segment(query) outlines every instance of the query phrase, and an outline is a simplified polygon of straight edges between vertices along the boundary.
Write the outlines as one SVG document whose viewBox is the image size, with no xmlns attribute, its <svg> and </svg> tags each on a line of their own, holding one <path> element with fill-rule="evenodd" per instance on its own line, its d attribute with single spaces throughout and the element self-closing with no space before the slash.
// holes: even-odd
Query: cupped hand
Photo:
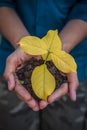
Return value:
<svg viewBox="0 0 87 130">
<path fill-rule="evenodd" d="M 68 82 L 66 83 L 64 83 L 60 86 L 61 87 L 54 91 L 53 94 L 48 97 L 48 101 L 47 102 L 43 100 L 42 100 L 38 103 L 31 95 L 19 82 L 15 73 L 16 72 L 18 67 L 22 65 L 27 61 L 28 61 L 33 57 L 30 55 L 28 55 L 24 53 L 20 47 L 19 47 L 7 58 L 5 71 L 4 74 L 5 79 L 8 81 L 8 86 L 9 90 L 14 90 L 20 99 L 27 103 L 29 107 L 30 107 L 35 111 L 39 111 L 37 110 L 43 109 L 49 104 L 53 103 L 55 101 L 60 99 L 63 95 L 67 95 L 68 94 L 70 96 L 71 100 L 75 101 L 76 99 L 76 90 L 78 86 L 79 83 L 78 82 L 77 73 L 70 73 L 66 75 L 68 80 Z M 38 58 L 37 56 L 36 58 Z"/>
<path fill-rule="evenodd" d="M 30 55 L 28 55 L 24 53 L 20 47 L 19 47 L 9 56 L 8 57 L 6 63 L 6 67 L 5 69 L 4 76 L 8 83 L 8 89 L 10 90 L 14 90 L 20 99 L 27 103 L 29 107 L 31 107 L 34 111 L 38 111 L 39 110 L 39 106 L 37 102 L 31 95 L 19 82 L 15 73 L 16 72 L 18 67 L 22 65 L 27 61 L 28 61 L 33 57 Z"/>
<path fill-rule="evenodd" d="M 53 94 L 48 97 L 48 101 L 47 102 L 42 100 L 42 102 L 41 100 L 39 104 L 40 108 L 40 109 L 44 109 L 47 105 L 52 103 L 58 100 L 63 96 L 65 95 L 69 95 L 69 96 L 72 101 L 76 101 L 76 91 L 78 87 L 79 83 L 78 80 L 77 73 L 70 73 L 66 75 L 67 77 L 67 82 L 62 84 L 60 87 L 61 88 L 56 89 L 53 93 Z"/>
</svg>

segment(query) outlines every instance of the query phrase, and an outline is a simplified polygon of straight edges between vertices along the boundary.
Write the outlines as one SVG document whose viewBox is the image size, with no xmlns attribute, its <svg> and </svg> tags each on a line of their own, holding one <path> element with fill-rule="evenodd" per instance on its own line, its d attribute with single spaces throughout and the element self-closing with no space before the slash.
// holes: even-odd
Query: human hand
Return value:
<svg viewBox="0 0 87 130">
<path fill-rule="evenodd" d="M 49 96 L 47 102 L 42 100 L 42 102 L 41 100 L 39 104 L 40 108 L 40 109 L 44 109 L 47 105 L 52 103 L 57 100 L 59 100 L 62 96 L 67 95 L 69 95 L 70 99 L 73 101 L 77 100 L 76 99 L 76 91 L 79 85 L 79 83 L 77 73 L 68 73 L 66 74 L 67 80 L 67 82 L 62 84 L 60 87 L 61 88 L 56 89 L 54 93 L 53 91 L 53 94 Z M 70 48 L 71 48 L 69 44 L 63 44 L 62 48 L 64 48 L 62 49 L 68 53 L 70 52 Z M 61 35 L 61 39 L 63 43 L 63 39 Z"/>
<path fill-rule="evenodd" d="M 61 88 L 56 89 L 53 93 L 53 94 L 49 96 L 47 102 L 42 100 L 42 102 L 41 100 L 39 104 L 40 108 L 40 109 L 44 109 L 47 105 L 52 103 L 57 100 L 58 100 L 63 96 L 68 94 L 71 100 L 74 101 L 76 100 L 76 90 L 79 84 L 77 76 L 77 73 L 70 73 L 66 75 L 67 77 L 68 82 L 64 83 L 59 87 Z"/>
<path fill-rule="evenodd" d="M 37 102 L 30 94 L 19 82 L 15 73 L 17 70 L 17 68 L 24 64 L 25 62 L 30 60 L 32 56 L 30 55 L 25 54 L 19 46 L 7 59 L 6 64 L 5 73 L 4 71 L 4 76 L 8 83 L 8 89 L 10 90 L 14 90 L 20 99 L 27 103 L 29 107 L 31 107 L 34 111 L 38 111 L 39 110 L 39 106 Z"/>
</svg>

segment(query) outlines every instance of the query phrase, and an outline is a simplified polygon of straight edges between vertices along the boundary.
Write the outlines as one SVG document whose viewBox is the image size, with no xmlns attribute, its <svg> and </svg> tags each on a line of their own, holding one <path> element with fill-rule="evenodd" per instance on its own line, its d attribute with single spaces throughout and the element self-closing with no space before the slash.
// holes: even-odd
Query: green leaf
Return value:
<svg viewBox="0 0 87 130">
<path fill-rule="evenodd" d="M 47 53 L 48 52 L 47 48 L 48 50 L 47 46 L 44 41 L 43 42 L 40 38 L 33 36 L 25 36 L 27 37 L 23 37 L 19 42 L 20 46 L 23 50 L 25 52 L 28 54 L 35 55 L 41 55 Z"/>
<path fill-rule="evenodd" d="M 61 71 L 65 73 L 76 72 L 77 66 L 73 57 L 67 53 L 63 51 L 58 51 L 51 53 L 51 57 L 53 62 L 57 68 Z"/>
<path fill-rule="evenodd" d="M 49 72 L 46 65 L 44 64 L 40 66 L 38 66 L 34 69 L 31 77 L 32 87 L 33 90 L 37 96 L 41 99 L 47 100 L 47 98 L 50 94 L 51 95 L 55 88 L 55 80 L 51 73 Z"/>
</svg>

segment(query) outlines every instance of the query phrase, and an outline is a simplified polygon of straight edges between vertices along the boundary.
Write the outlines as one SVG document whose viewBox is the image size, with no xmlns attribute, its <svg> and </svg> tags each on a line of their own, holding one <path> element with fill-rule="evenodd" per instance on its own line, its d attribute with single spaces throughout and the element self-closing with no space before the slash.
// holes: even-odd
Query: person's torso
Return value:
<svg viewBox="0 0 87 130">
<path fill-rule="evenodd" d="M 39 37 L 43 37 L 47 32 L 48 30 L 53 29 L 53 30 L 58 29 L 60 32 L 62 28 L 63 28 L 65 24 L 71 9 L 75 3 L 77 1 L 75 0 L 42 0 L 13 0 L 15 5 L 15 9 L 17 12 L 20 18 L 27 29 L 29 31 L 30 35 L 34 35 Z M 5 38 L 2 38 L 2 43 L 0 47 L 0 73 L 3 73 L 5 65 L 5 61 L 8 55 L 14 51 L 13 47 L 10 44 Z M 72 55 L 74 54 L 75 57 L 78 64 L 82 62 L 83 62 L 85 53 L 84 49 L 86 49 L 85 45 L 86 46 L 87 46 L 85 42 L 84 44 L 79 45 L 75 50 L 75 52 L 73 49 Z M 83 46 L 83 50 L 82 48 Z M 82 57 L 79 57 L 80 56 Z"/>
</svg>

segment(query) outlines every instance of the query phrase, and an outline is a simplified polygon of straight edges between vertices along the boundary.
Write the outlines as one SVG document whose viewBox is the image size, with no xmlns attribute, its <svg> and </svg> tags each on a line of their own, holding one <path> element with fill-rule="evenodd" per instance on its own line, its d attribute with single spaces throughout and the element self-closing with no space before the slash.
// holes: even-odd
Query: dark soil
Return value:
<svg viewBox="0 0 87 130">
<path fill-rule="evenodd" d="M 34 93 L 32 89 L 31 82 L 31 76 L 32 72 L 35 67 L 40 65 L 43 64 L 44 61 L 42 59 L 38 60 L 32 58 L 27 64 L 26 62 L 26 65 L 22 68 L 17 71 L 17 73 L 16 73 L 20 82 L 31 94 L 35 99 L 39 100 L 41 99 L 38 99 L 38 98 Z M 60 71 L 57 69 L 51 61 L 48 61 L 46 62 L 47 66 L 48 69 L 55 78 L 56 82 L 56 89 L 60 87 L 60 85 L 66 82 L 67 82 L 67 78 L 65 76 L 61 75 Z"/>
</svg>

